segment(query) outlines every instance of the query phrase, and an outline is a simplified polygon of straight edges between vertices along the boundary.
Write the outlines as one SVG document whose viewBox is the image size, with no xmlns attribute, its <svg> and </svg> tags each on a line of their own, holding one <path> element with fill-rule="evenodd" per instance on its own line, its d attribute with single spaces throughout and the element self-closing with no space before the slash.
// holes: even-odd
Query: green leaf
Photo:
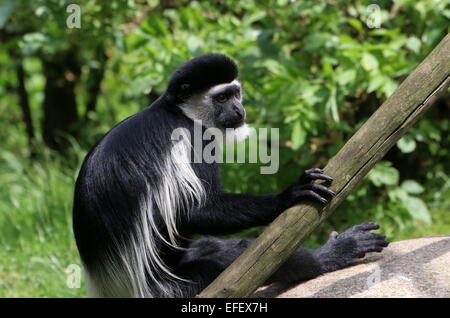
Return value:
<svg viewBox="0 0 450 318">
<path fill-rule="evenodd" d="M 328 100 L 325 107 L 327 111 L 335 122 L 339 122 L 339 116 L 337 107 L 336 94 L 336 89 L 334 86 L 331 90 L 331 92 Z"/>
<path fill-rule="evenodd" d="M 202 39 L 201 38 L 194 35 L 190 35 L 188 38 L 187 43 L 186 41 L 188 49 L 192 56 L 193 55 L 198 55 L 201 51 L 201 50 L 204 45 L 204 43 Z"/>
<path fill-rule="evenodd" d="M 337 80 L 340 85 L 344 86 L 355 81 L 357 73 L 356 74 L 356 70 L 352 69 L 351 69 L 340 72 L 337 76 Z"/>
<path fill-rule="evenodd" d="M 403 200 L 402 202 L 403 206 L 407 209 L 408 213 L 415 219 L 420 220 L 428 224 L 431 223 L 431 217 L 428 209 L 426 205 L 421 199 L 414 197 L 410 196 L 407 200 Z"/>
<path fill-rule="evenodd" d="M 419 194 L 423 192 L 424 190 L 424 189 L 420 184 L 413 180 L 404 180 L 406 181 L 402 182 L 401 187 L 407 192 L 411 194 Z"/>
<path fill-rule="evenodd" d="M 295 150 L 299 149 L 301 145 L 305 142 L 306 138 L 307 135 L 305 130 L 301 127 L 301 125 L 299 121 L 297 121 L 294 125 L 291 137 L 292 143 L 292 148 Z"/>
<path fill-rule="evenodd" d="M 357 19 L 353 18 L 349 18 L 348 21 L 349 24 L 353 26 L 356 30 L 361 32 L 362 30 L 363 32 L 363 27 L 362 22 Z"/>
<path fill-rule="evenodd" d="M 287 74 L 287 70 L 286 69 L 282 64 L 277 61 L 273 59 L 269 59 L 265 61 L 264 61 L 263 65 L 271 72 L 274 74 L 280 75 L 281 74 Z"/>
<path fill-rule="evenodd" d="M 6 23 L 13 12 L 15 6 L 15 2 L 13 1 L 2 1 L 2 2 L 0 5 L 0 29 L 2 29 Z"/>
<path fill-rule="evenodd" d="M 313 33 L 304 38 L 304 48 L 306 51 L 315 52 L 324 47 L 331 39 L 331 35 L 327 33 Z"/>
<path fill-rule="evenodd" d="M 411 136 L 407 135 L 403 137 L 397 142 L 397 146 L 402 152 L 403 153 L 409 153 L 413 152 L 416 148 L 416 141 Z"/>
<path fill-rule="evenodd" d="M 385 79 L 380 73 L 373 74 L 375 75 L 370 77 L 369 85 L 367 91 L 369 93 L 370 93 L 376 90 L 380 87 L 385 83 Z"/>
<path fill-rule="evenodd" d="M 398 86 L 398 84 L 394 81 L 388 78 L 385 78 L 384 84 L 382 87 L 382 91 L 385 95 L 387 97 L 391 96 L 394 93 Z"/>
<path fill-rule="evenodd" d="M 370 53 L 366 52 L 364 52 L 362 56 L 362 58 L 361 62 L 364 69 L 368 72 L 378 69 L 379 65 L 379 63 L 376 57 Z"/>
<path fill-rule="evenodd" d="M 290 0 L 278 0 L 277 3 L 279 6 L 284 6 L 288 5 L 289 1 Z"/>
<path fill-rule="evenodd" d="M 406 42 L 406 47 L 410 49 L 412 51 L 419 54 L 421 46 L 421 42 L 417 37 L 413 36 L 412 36 L 408 38 Z"/>
<path fill-rule="evenodd" d="M 390 162 L 384 161 L 379 163 L 369 172 L 368 177 L 373 184 L 378 187 L 385 185 L 397 185 L 399 181 L 399 172 L 393 167 L 391 167 L 392 163 Z"/>
<path fill-rule="evenodd" d="M 407 201 L 410 197 L 407 191 L 400 187 L 393 187 L 388 193 L 388 195 L 391 201 L 397 202 L 400 201 L 400 202 Z"/>
<path fill-rule="evenodd" d="M 266 11 L 261 10 L 251 14 L 245 18 L 244 23 L 248 26 L 257 21 L 261 20 L 267 15 Z"/>
</svg>

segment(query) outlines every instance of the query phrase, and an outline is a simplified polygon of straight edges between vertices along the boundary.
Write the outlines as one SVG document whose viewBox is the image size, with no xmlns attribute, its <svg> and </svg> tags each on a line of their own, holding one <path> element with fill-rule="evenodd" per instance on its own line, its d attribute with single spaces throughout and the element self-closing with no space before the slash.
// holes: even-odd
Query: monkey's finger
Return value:
<svg viewBox="0 0 450 318">
<path fill-rule="evenodd" d="M 334 180 L 333 178 L 329 176 L 322 173 L 313 173 L 307 176 L 311 180 L 323 180 L 331 182 Z"/>
<path fill-rule="evenodd" d="M 312 189 L 316 191 L 320 191 L 326 193 L 327 195 L 334 196 L 336 195 L 336 192 L 328 188 L 328 187 L 321 184 L 316 184 L 314 183 L 310 185 L 312 185 Z"/>
<path fill-rule="evenodd" d="M 314 178 L 310 175 L 317 174 L 322 174 L 323 172 L 323 170 L 318 168 L 310 168 L 312 169 L 305 170 L 302 174 L 299 179 L 299 184 L 310 183 Z"/>
<path fill-rule="evenodd" d="M 336 194 L 337 193 L 325 186 L 320 184 L 311 183 L 309 184 L 300 185 L 298 188 L 299 190 L 306 189 L 304 190 L 308 189 L 316 191 L 322 192 L 327 195 L 331 196 L 335 196 Z"/>
<path fill-rule="evenodd" d="M 360 231 L 366 231 L 375 230 L 380 228 L 380 226 L 378 223 L 374 222 L 365 222 L 354 226 L 354 229 Z"/>
<path fill-rule="evenodd" d="M 374 245 L 370 245 L 372 246 L 368 246 L 364 248 L 364 253 L 375 252 L 381 252 L 384 248 L 384 246 Z"/>
<path fill-rule="evenodd" d="M 389 245 L 389 242 L 388 242 L 384 240 L 376 239 L 378 240 L 364 241 L 359 242 L 360 246 L 363 247 L 385 247 Z"/>
<path fill-rule="evenodd" d="M 306 169 L 305 174 L 318 173 L 322 173 L 324 172 L 323 169 L 317 168 L 312 168 L 307 170 Z"/>
<path fill-rule="evenodd" d="M 297 200 L 301 200 L 305 198 L 309 198 L 317 201 L 323 204 L 327 204 L 328 202 L 329 201 L 325 198 L 321 196 L 312 190 L 303 190 L 295 193 L 296 194 L 296 198 Z"/>
<path fill-rule="evenodd" d="M 368 232 L 365 232 L 362 236 L 361 240 L 383 240 L 387 237 L 383 234 L 380 234 Z"/>
<path fill-rule="evenodd" d="M 359 245 L 356 251 L 356 258 L 363 258 L 367 253 L 374 252 L 382 252 L 382 251 L 386 245 L 384 244 L 370 244 L 368 245 Z"/>
<path fill-rule="evenodd" d="M 339 233 L 335 231 L 332 231 L 329 236 L 329 239 L 333 239 L 332 240 L 337 238 L 337 237 Z"/>
</svg>

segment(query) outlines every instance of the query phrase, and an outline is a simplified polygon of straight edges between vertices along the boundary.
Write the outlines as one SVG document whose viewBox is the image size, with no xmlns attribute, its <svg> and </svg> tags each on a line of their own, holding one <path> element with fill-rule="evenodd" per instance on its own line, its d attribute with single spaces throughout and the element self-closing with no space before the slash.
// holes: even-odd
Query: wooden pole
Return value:
<svg viewBox="0 0 450 318">
<path fill-rule="evenodd" d="M 448 34 L 414 71 L 410 74 L 398 88 L 352 137 L 344 146 L 337 155 L 333 157 L 325 168 L 324 173 L 333 177 L 334 181 L 331 187 L 337 194 L 327 206 L 322 208 L 312 205 L 303 204 L 292 207 L 284 212 L 268 226 L 265 230 L 242 255 L 238 258 L 202 292 L 196 297 L 248 297 L 274 273 L 314 230 L 322 222 L 326 219 L 357 185 L 370 170 L 424 113 L 447 89 L 450 85 L 450 34 Z"/>
</svg>

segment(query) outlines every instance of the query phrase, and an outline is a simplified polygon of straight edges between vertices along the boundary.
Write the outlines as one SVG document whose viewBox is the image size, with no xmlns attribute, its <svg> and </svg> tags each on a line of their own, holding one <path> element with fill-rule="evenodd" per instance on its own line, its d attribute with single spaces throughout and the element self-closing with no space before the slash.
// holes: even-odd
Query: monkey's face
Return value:
<svg viewBox="0 0 450 318">
<path fill-rule="evenodd" d="M 187 99 L 185 103 L 181 104 L 180 107 L 186 116 L 196 121 L 201 121 L 203 126 L 209 128 L 213 127 L 224 131 L 228 128 L 237 128 L 241 127 L 245 124 L 246 112 L 242 104 L 242 92 L 241 85 L 236 79 L 230 83 L 217 85 L 204 92 L 196 94 Z"/>
<path fill-rule="evenodd" d="M 237 128 L 241 126 L 245 123 L 246 116 L 246 112 L 242 104 L 242 91 L 240 83 L 237 81 L 233 81 L 232 83 L 219 85 L 212 88 L 207 92 L 208 99 L 210 100 L 214 111 L 215 123 L 215 127 L 220 129 L 233 128 Z"/>
</svg>

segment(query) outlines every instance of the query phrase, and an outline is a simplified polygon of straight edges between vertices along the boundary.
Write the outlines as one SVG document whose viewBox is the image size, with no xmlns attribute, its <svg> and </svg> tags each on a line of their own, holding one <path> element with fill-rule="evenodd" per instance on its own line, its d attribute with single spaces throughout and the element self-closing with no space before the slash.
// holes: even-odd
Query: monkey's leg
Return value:
<svg viewBox="0 0 450 318">
<path fill-rule="evenodd" d="M 207 286 L 226 268 L 249 246 L 252 240 L 248 239 L 232 239 L 224 240 L 213 237 L 203 237 L 205 238 L 192 242 L 184 254 L 180 262 L 175 271 L 178 276 L 189 281 L 180 285 L 180 287 L 184 292 L 184 297 L 193 297 L 199 293 Z"/>
<path fill-rule="evenodd" d="M 376 222 L 365 222 L 351 228 L 340 234 L 333 232 L 326 243 L 319 248 L 314 250 L 301 247 L 269 278 L 266 284 L 277 283 L 280 291 L 298 283 L 318 276 L 322 274 L 340 269 L 349 266 L 355 259 L 364 257 L 367 252 L 381 252 L 388 244 L 384 235 L 369 232 L 380 227 Z M 189 291 L 187 296 L 193 297 L 207 286 L 251 244 L 252 240 L 248 239 L 235 239 L 223 240 L 211 237 L 207 237 L 192 243 L 181 261 L 177 272 L 183 277 L 193 282 L 187 285 Z"/>
</svg>

